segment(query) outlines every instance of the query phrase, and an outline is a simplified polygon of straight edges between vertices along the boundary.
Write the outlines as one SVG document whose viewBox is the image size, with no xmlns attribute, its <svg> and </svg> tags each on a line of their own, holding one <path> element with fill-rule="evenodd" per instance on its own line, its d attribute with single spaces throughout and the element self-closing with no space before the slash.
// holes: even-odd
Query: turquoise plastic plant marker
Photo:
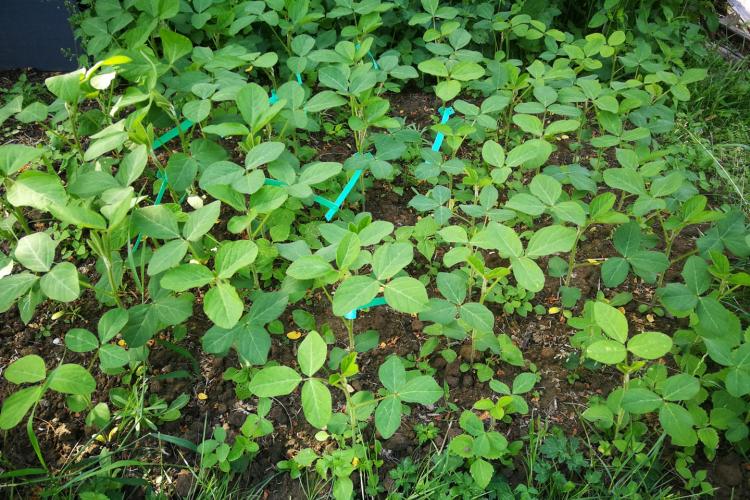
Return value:
<svg viewBox="0 0 750 500">
<path fill-rule="evenodd" d="M 337 206 L 329 200 L 318 195 L 313 196 L 313 200 L 319 204 L 327 208 L 331 208 Z M 288 186 L 285 182 L 270 178 L 266 178 L 263 183 L 267 185 L 278 186 Z"/>
<path fill-rule="evenodd" d="M 441 146 L 444 139 L 444 134 L 440 132 L 436 136 L 432 148 L 433 151 L 439 151 Z M 448 120 L 451 115 L 455 113 L 454 109 L 451 107 L 443 109 L 442 116 L 440 124 L 445 124 Z"/>
<path fill-rule="evenodd" d="M 296 73 L 296 79 L 298 84 L 301 85 L 303 84 L 302 78 L 300 73 Z"/>
<path fill-rule="evenodd" d="M 386 300 L 382 297 L 378 297 L 364 305 L 360 306 L 344 315 L 345 319 L 357 319 L 357 311 L 381 305 L 386 305 Z"/>
<path fill-rule="evenodd" d="M 153 142 L 152 147 L 155 150 L 159 148 L 174 138 L 178 136 L 180 132 L 184 132 L 188 130 L 193 124 L 193 122 L 187 119 L 186 119 L 176 127 L 170 130 L 158 138 Z"/>
<path fill-rule="evenodd" d="M 277 95 L 275 90 L 272 90 L 271 95 L 269 98 L 269 104 L 275 104 L 279 99 Z"/>
<path fill-rule="evenodd" d="M 340 208 L 342 203 L 343 203 L 356 184 L 362 173 L 362 169 L 357 169 L 354 173 L 341 192 L 334 202 L 334 206 L 329 209 L 325 215 L 326 220 L 330 221 Z"/>
<path fill-rule="evenodd" d="M 158 172 L 157 177 L 163 179 L 156 197 L 154 205 L 159 205 L 162 200 L 168 185 L 168 180 L 166 172 Z M 133 253 L 137 252 L 141 242 L 142 234 L 139 233 L 134 243 L 133 248 Z"/>
<path fill-rule="evenodd" d="M 373 65 L 374 69 L 379 70 L 380 68 L 371 51 L 368 51 L 368 55 Z M 359 43 L 355 45 L 356 49 L 360 49 L 361 43 L 360 45 Z"/>
</svg>

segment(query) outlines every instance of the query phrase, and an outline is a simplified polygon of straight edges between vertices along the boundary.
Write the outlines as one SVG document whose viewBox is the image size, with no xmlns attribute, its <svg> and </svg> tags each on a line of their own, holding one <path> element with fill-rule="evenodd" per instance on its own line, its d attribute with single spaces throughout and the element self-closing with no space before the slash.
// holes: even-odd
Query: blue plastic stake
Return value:
<svg viewBox="0 0 750 500">
<path fill-rule="evenodd" d="M 340 208 L 342 204 L 345 200 L 354 187 L 357 181 L 360 177 L 362 173 L 362 169 L 357 169 L 354 173 L 341 192 L 334 202 L 334 206 L 329 209 L 325 215 L 326 220 L 330 221 Z"/>
<path fill-rule="evenodd" d="M 271 95 L 269 99 L 269 104 L 275 104 L 279 99 L 276 93 L 275 89 L 272 89 Z"/>
<path fill-rule="evenodd" d="M 296 73 L 297 84 L 302 85 L 303 83 L 302 78 L 300 73 Z"/>
<path fill-rule="evenodd" d="M 187 119 L 186 119 L 176 127 L 170 130 L 155 140 L 152 145 L 152 149 L 156 150 L 168 142 L 172 139 L 178 136 L 180 132 L 184 132 L 188 130 L 193 124 L 193 122 Z"/>
<path fill-rule="evenodd" d="M 444 139 L 444 134 L 440 131 L 436 136 L 432 148 L 432 150 L 436 152 L 439 151 L 441 146 Z M 451 115 L 455 112 L 452 106 L 444 109 L 442 113 L 441 124 L 445 124 L 448 120 Z"/>
<path fill-rule="evenodd" d="M 378 297 L 364 305 L 360 306 L 344 315 L 345 319 L 357 319 L 357 311 L 381 305 L 386 305 L 386 300 L 382 297 Z"/>
</svg>

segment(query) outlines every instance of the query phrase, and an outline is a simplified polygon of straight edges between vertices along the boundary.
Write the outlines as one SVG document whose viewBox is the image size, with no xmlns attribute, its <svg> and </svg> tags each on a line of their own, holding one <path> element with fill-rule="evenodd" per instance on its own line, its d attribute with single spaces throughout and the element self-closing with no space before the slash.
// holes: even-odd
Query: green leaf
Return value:
<svg viewBox="0 0 750 500">
<path fill-rule="evenodd" d="M 31 354 L 24 356 L 10 364 L 3 372 L 4 377 L 10 382 L 15 384 L 32 383 L 42 381 L 46 376 L 46 368 L 44 360 L 40 356 Z"/>
<path fill-rule="evenodd" d="M 539 199 L 532 195 L 527 193 L 517 193 L 512 196 L 505 205 L 505 208 L 530 215 L 536 216 L 544 213 L 546 207 Z"/>
<path fill-rule="evenodd" d="M 376 409 L 374 417 L 376 428 L 383 439 L 388 439 L 397 431 L 401 423 L 401 402 L 396 396 L 388 396 L 382 400 Z"/>
<path fill-rule="evenodd" d="M 659 332 L 646 332 L 633 336 L 628 342 L 628 350 L 640 358 L 652 360 L 657 359 L 667 354 L 671 349 L 673 344 L 672 340 L 669 336 Z"/>
<path fill-rule="evenodd" d="M 16 144 L 0 145 L 0 173 L 4 176 L 10 176 L 26 165 L 38 158 L 44 153 L 43 149 Z"/>
<path fill-rule="evenodd" d="M 671 437 L 673 445 L 682 446 L 694 446 L 697 442 L 697 436 L 695 430 L 693 429 L 694 421 L 690 413 L 683 407 L 673 403 L 665 403 L 661 408 L 659 414 L 659 420 L 664 430 Z"/>
<path fill-rule="evenodd" d="M 264 142 L 252 148 L 247 154 L 245 158 L 245 169 L 250 170 L 262 165 L 267 164 L 277 159 L 282 154 L 285 149 L 285 145 L 280 142 Z"/>
<path fill-rule="evenodd" d="M 220 279 L 228 279 L 233 276 L 239 271 L 249 266 L 255 262 L 259 250 L 257 244 L 250 240 L 237 240 L 222 243 L 216 255 L 215 262 L 215 266 L 217 274 Z"/>
<path fill-rule="evenodd" d="M 611 340 L 600 340 L 592 343 L 586 349 L 586 356 L 601 363 L 610 365 L 619 363 L 625 360 L 626 356 L 626 349 L 621 343 Z"/>
<path fill-rule="evenodd" d="M 302 373 L 311 378 L 325 363 L 327 355 L 327 347 L 326 343 L 316 331 L 311 331 L 300 344 L 297 353 L 297 357 Z"/>
<path fill-rule="evenodd" d="M 602 302 L 595 302 L 593 312 L 595 324 L 603 330 L 606 335 L 622 344 L 626 342 L 628 334 L 628 325 L 627 320 L 623 314 L 615 308 Z"/>
<path fill-rule="evenodd" d="M 482 77 L 485 73 L 484 68 L 475 62 L 465 61 L 460 61 L 451 68 L 450 73 L 450 77 L 456 80 L 463 81 L 468 81 L 475 80 Z"/>
<path fill-rule="evenodd" d="M 290 394 L 298 385 L 302 379 L 300 375 L 294 370 L 286 366 L 265 367 L 254 375 L 248 386 L 249 390 L 258 397 L 276 397 Z"/>
<path fill-rule="evenodd" d="M 497 250 L 500 256 L 504 258 L 519 257 L 523 254 L 523 246 L 520 239 L 513 229 L 495 222 L 490 222 L 486 228 L 476 233 L 471 240 L 471 244 L 480 248 L 487 249 Z"/>
<path fill-rule="evenodd" d="M 394 309 L 400 312 L 411 314 L 420 312 L 424 309 L 428 301 L 427 293 L 424 285 L 416 279 L 411 277 L 400 277 L 394 279 L 385 286 L 384 295 L 386 302 Z"/>
<path fill-rule="evenodd" d="M 681 373 L 667 378 L 660 387 L 662 396 L 666 401 L 684 401 L 689 400 L 696 396 L 700 390 L 700 383 L 698 379 L 686 373 Z"/>
<path fill-rule="evenodd" d="M 522 373 L 516 376 L 513 382 L 512 387 L 512 393 L 516 395 L 524 394 L 529 392 L 535 385 L 538 379 L 538 375 L 534 373 Z"/>
<path fill-rule="evenodd" d="M 666 255 L 660 252 L 643 250 L 636 252 L 629 257 L 628 260 L 636 274 L 641 277 L 648 283 L 652 283 L 656 281 L 658 274 L 664 271 L 668 268 L 670 263 Z"/>
<path fill-rule="evenodd" d="M 267 94 L 263 88 L 254 83 L 248 83 L 237 92 L 236 99 L 237 105 L 244 120 L 248 124 L 254 129 L 260 124 L 264 116 L 268 111 L 270 107 Z"/>
<path fill-rule="evenodd" d="M 552 145 L 546 141 L 539 139 L 532 139 L 521 144 L 512 149 L 508 154 L 506 158 L 506 166 L 513 168 L 522 165 L 527 168 L 535 168 L 542 165 L 549 157 L 554 149 Z"/>
<path fill-rule="evenodd" d="M 34 404 L 39 400 L 42 394 L 42 386 L 34 386 L 17 391 L 4 399 L 0 413 L 0 429 L 5 430 L 11 429 L 20 423 L 23 418 Z"/>
<path fill-rule="evenodd" d="M 661 407 L 663 403 L 662 398 L 650 390 L 643 388 L 630 388 L 624 391 L 621 403 L 623 408 L 630 413 L 639 414 L 649 413 Z"/>
<path fill-rule="evenodd" d="M 221 204 L 220 201 L 215 201 L 188 214 L 187 220 L 183 228 L 182 234 L 185 239 L 193 242 L 197 241 L 214 226 L 219 217 Z"/>
<path fill-rule="evenodd" d="M 361 246 L 357 234 L 348 231 L 339 242 L 337 247 L 336 256 L 336 264 L 340 270 L 345 270 L 358 258 Z"/>
<path fill-rule="evenodd" d="M 329 90 L 325 90 L 315 95 L 308 100 L 304 107 L 304 111 L 314 113 L 328 109 L 341 106 L 347 103 L 346 99 L 345 99 L 334 92 Z"/>
<path fill-rule="evenodd" d="M 236 290 L 232 285 L 222 282 L 211 288 L 205 295 L 203 309 L 210 320 L 215 324 L 223 328 L 231 328 L 238 322 L 244 311 L 244 304 L 238 295 Z"/>
<path fill-rule="evenodd" d="M 64 338 L 64 342 L 67 348 L 74 352 L 83 353 L 93 351 L 99 347 L 99 341 L 95 335 L 86 329 L 78 328 L 74 328 L 67 332 Z"/>
<path fill-rule="evenodd" d="M 0 313 L 7 311 L 17 299 L 27 292 L 39 279 L 36 275 L 26 272 L 8 276 L 0 279 Z"/>
<path fill-rule="evenodd" d="M 336 162 L 315 162 L 305 166 L 300 175 L 298 181 L 300 183 L 310 185 L 315 185 L 321 183 L 338 174 L 343 170 L 343 164 Z"/>
<path fill-rule="evenodd" d="M 505 160 L 505 153 L 503 148 L 500 144 L 493 140 L 488 140 L 483 144 L 482 151 L 482 157 L 485 162 L 495 167 L 503 167 Z"/>
<path fill-rule="evenodd" d="M 493 314 L 485 305 L 475 302 L 468 302 L 470 303 L 463 304 L 460 309 L 460 318 L 472 329 L 477 331 L 490 333 L 494 331 L 494 323 L 495 319 Z"/>
<path fill-rule="evenodd" d="M 458 305 L 462 303 L 466 299 L 467 291 L 467 281 L 464 275 L 456 273 L 452 273 L 438 272 L 436 279 L 436 284 L 441 294 L 448 300 Z"/>
<path fill-rule="evenodd" d="M 179 292 L 188 290 L 192 288 L 199 288 L 204 286 L 213 281 L 215 277 L 212 271 L 203 265 L 199 264 L 187 263 L 189 264 L 182 264 L 174 268 L 168 270 L 161 279 L 160 283 L 163 288 Z"/>
<path fill-rule="evenodd" d="M 58 264 L 49 272 L 42 277 L 40 281 L 40 286 L 42 291 L 48 298 L 62 302 L 70 302 L 78 298 L 80 291 L 78 272 L 76 268 L 72 263 L 67 262 L 63 262 Z"/>
<path fill-rule="evenodd" d="M 172 239 L 180 237 L 176 215 L 165 205 L 153 205 L 136 210 L 133 215 L 133 223 L 135 232 L 139 232 L 146 236 L 161 239 Z"/>
<path fill-rule="evenodd" d="M 69 104 L 73 104 L 77 103 L 80 93 L 80 82 L 84 75 L 85 69 L 82 68 L 66 74 L 58 75 L 45 79 L 45 84 L 52 94 Z"/>
<path fill-rule="evenodd" d="M 624 191 L 631 194 L 642 195 L 647 195 L 642 176 L 636 170 L 629 168 L 618 168 L 616 169 L 609 169 L 605 170 L 603 176 L 606 183 L 610 187 Z"/>
<path fill-rule="evenodd" d="M 554 205 L 556 203 L 562 192 L 562 186 L 559 181 L 549 176 L 540 173 L 533 178 L 529 186 L 530 192 L 540 200 L 550 206 Z"/>
<path fill-rule="evenodd" d="M 536 116 L 525 114 L 515 114 L 512 118 L 513 123 L 517 125 L 522 131 L 539 137 L 543 135 L 544 127 L 542 121 Z"/>
<path fill-rule="evenodd" d="M 46 233 L 38 232 L 23 237 L 18 242 L 14 254 L 16 260 L 29 270 L 36 272 L 46 272 L 50 270 L 54 258 L 55 250 L 57 245 Z"/>
<path fill-rule="evenodd" d="M 319 429 L 323 429 L 329 422 L 332 416 L 332 398 L 329 389 L 320 381 L 316 379 L 306 380 L 302 387 L 301 394 L 302 407 L 306 419 L 312 426 Z"/>
<path fill-rule="evenodd" d="M 96 388 L 96 383 L 92 375 L 85 369 L 81 366 L 76 364 L 62 364 L 49 373 L 48 384 L 51 389 L 61 393 L 87 396 L 93 392 Z"/>
<path fill-rule="evenodd" d="M 551 225 L 536 231 L 529 241 L 527 247 L 525 255 L 530 258 L 535 258 L 561 252 L 567 252 L 571 250 L 576 241 L 577 233 L 576 229 L 558 225 Z"/>
<path fill-rule="evenodd" d="M 410 243 L 402 242 L 396 243 L 387 243 L 379 247 L 373 254 L 372 268 L 376 278 L 379 280 L 387 280 L 394 276 L 413 261 L 413 248 Z"/>
<path fill-rule="evenodd" d="M 100 367 L 104 370 L 111 370 L 119 368 L 126 365 L 130 360 L 128 351 L 116 345 L 110 344 L 102 346 L 99 350 L 98 354 L 100 362 Z"/>
<path fill-rule="evenodd" d="M 18 176 L 7 192 L 7 199 L 10 204 L 17 207 L 27 206 L 35 208 L 39 210 L 46 211 L 53 205 L 66 205 L 66 193 L 59 178 L 55 175 L 36 171 L 25 171 Z"/>
<path fill-rule="evenodd" d="M 105 128 L 106 133 L 98 137 L 93 141 L 90 144 L 84 155 L 84 161 L 92 161 L 108 152 L 112 151 L 121 147 L 128 138 L 128 133 L 120 130 L 108 131 Z"/>
<path fill-rule="evenodd" d="M 626 259 L 619 257 L 611 257 L 606 260 L 601 269 L 601 275 L 603 283 L 606 287 L 613 288 L 618 286 L 625 281 L 626 278 L 630 269 L 630 266 Z"/>
<path fill-rule="evenodd" d="M 381 382 L 386 389 L 391 392 L 396 393 L 403 387 L 406 382 L 406 372 L 403 364 L 399 357 L 394 355 L 389 357 L 386 361 L 382 363 L 378 369 L 378 376 Z"/>
<path fill-rule="evenodd" d="M 433 58 L 421 62 L 418 64 L 418 68 L 421 72 L 429 74 L 434 76 L 447 78 L 449 76 L 448 71 L 444 63 L 439 60 L 435 58 Z"/>
<path fill-rule="evenodd" d="M 298 257 L 289 267 L 287 270 L 287 275 L 299 280 L 303 280 L 314 279 L 325 275 L 334 270 L 332 266 L 321 257 L 317 255 L 310 255 L 308 256 Z"/>
<path fill-rule="evenodd" d="M 123 309 L 113 309 L 106 312 L 100 319 L 97 328 L 97 332 L 100 342 L 103 344 L 115 337 L 126 325 L 129 317 L 128 311 Z"/>
<path fill-rule="evenodd" d="M 435 95 L 440 99 L 445 102 L 449 101 L 453 99 L 460 93 L 461 89 L 461 85 L 459 81 L 450 79 L 451 80 L 440 81 L 435 87 Z"/>
<path fill-rule="evenodd" d="M 518 258 L 511 258 L 511 263 L 513 274 L 518 284 L 527 290 L 535 293 L 540 291 L 544 288 L 545 278 L 544 273 L 534 261 L 527 257 L 520 257 Z"/>
<path fill-rule="evenodd" d="M 163 54 L 170 66 L 184 56 L 189 55 L 193 48 L 192 44 L 189 38 L 165 28 L 162 28 L 159 33 L 162 42 Z"/>
<path fill-rule="evenodd" d="M 418 403 L 424 405 L 431 405 L 438 401 L 444 394 L 443 390 L 431 376 L 424 375 L 415 377 L 407 381 L 405 385 L 397 392 L 403 402 Z"/>
<path fill-rule="evenodd" d="M 166 243 L 156 250 L 152 255 L 148 265 L 147 272 L 148 276 L 154 276 L 178 265 L 185 256 L 189 247 L 188 242 L 182 239 L 177 239 Z"/>
<path fill-rule="evenodd" d="M 470 474 L 478 486 L 483 490 L 487 487 L 494 474 L 494 468 L 492 464 L 480 458 L 474 460 L 470 467 Z"/>
</svg>

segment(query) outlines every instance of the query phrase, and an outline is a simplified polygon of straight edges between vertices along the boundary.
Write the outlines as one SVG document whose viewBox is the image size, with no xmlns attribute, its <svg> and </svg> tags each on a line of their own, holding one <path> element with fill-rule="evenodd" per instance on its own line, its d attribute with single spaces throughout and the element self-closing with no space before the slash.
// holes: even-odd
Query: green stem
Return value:
<svg viewBox="0 0 750 500">
<path fill-rule="evenodd" d="M 568 272 L 564 283 L 566 287 L 569 286 L 575 264 L 578 242 L 579 244 L 580 239 L 588 226 L 584 225 L 578 229 L 574 243 L 571 251 L 569 255 L 568 264 Z"/>
</svg>

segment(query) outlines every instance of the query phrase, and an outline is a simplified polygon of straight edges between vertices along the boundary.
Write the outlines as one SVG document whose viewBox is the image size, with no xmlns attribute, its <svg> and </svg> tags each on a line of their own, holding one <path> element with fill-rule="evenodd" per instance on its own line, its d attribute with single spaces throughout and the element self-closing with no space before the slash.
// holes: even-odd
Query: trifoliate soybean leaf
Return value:
<svg viewBox="0 0 750 500">
<path fill-rule="evenodd" d="M 691 399 L 697 395 L 700 390 L 700 383 L 698 379 L 686 373 L 681 373 L 667 378 L 660 387 L 661 393 L 663 398 L 668 401 L 685 401 Z"/>
<path fill-rule="evenodd" d="M 630 266 L 626 259 L 619 257 L 611 257 L 606 260 L 601 269 L 601 276 L 603 284 L 607 287 L 611 288 L 616 287 L 625 281 L 626 278 L 630 269 Z"/>
<path fill-rule="evenodd" d="M 643 388 L 628 388 L 623 394 L 621 404 L 626 411 L 636 414 L 642 414 L 651 412 L 661 407 L 663 403 L 663 399 L 650 390 Z"/>
<path fill-rule="evenodd" d="M 62 364 L 50 372 L 48 379 L 49 388 L 61 393 L 87 396 L 93 392 L 96 388 L 96 382 L 93 377 L 86 369 L 79 365 L 75 364 Z"/>
<path fill-rule="evenodd" d="M 643 179 L 640 173 L 633 169 L 629 168 L 617 168 L 615 169 L 608 169 L 604 171 L 603 177 L 607 185 L 613 188 L 621 190 L 631 194 L 642 195 L 647 195 Z"/>
<path fill-rule="evenodd" d="M 174 239 L 180 236 L 176 215 L 166 205 L 153 205 L 136 210 L 133 215 L 133 224 L 135 232 L 139 232 L 146 236 L 161 239 Z"/>
<path fill-rule="evenodd" d="M 9 203 L 16 207 L 28 206 L 45 211 L 55 205 L 66 205 L 66 193 L 59 178 L 55 175 L 37 171 L 25 171 L 18 176 L 8 190 L 6 196 Z"/>
<path fill-rule="evenodd" d="M 672 439 L 672 443 L 678 446 L 694 446 L 697 442 L 697 435 L 693 427 L 695 422 L 689 411 L 683 407 L 673 403 L 664 403 L 659 412 L 659 420 L 664 430 Z"/>
<path fill-rule="evenodd" d="M 73 328 L 67 332 L 64 338 L 65 346 L 73 352 L 82 353 L 89 352 L 98 348 L 99 346 L 99 342 L 96 336 L 92 333 L 85 329 L 79 328 Z"/>
<path fill-rule="evenodd" d="M 51 268 L 57 244 L 51 239 L 49 235 L 43 232 L 38 232 L 23 237 L 18 241 L 14 252 L 14 256 L 18 262 L 28 269 L 35 272 L 47 272 Z"/>
<path fill-rule="evenodd" d="M 413 246 L 409 243 L 401 242 L 395 243 L 386 243 L 379 247 L 373 254 L 372 267 L 375 277 L 379 280 L 386 280 L 391 278 L 413 261 Z"/>
<path fill-rule="evenodd" d="M 401 423 L 401 402 L 396 396 L 386 396 L 380 403 L 376 409 L 374 418 L 376 428 L 383 439 L 388 439 L 397 431 Z"/>
<path fill-rule="evenodd" d="M 562 185 L 554 178 L 540 173 L 533 178 L 529 186 L 530 192 L 540 200 L 550 206 L 554 205 L 556 203 L 562 192 Z"/>
<path fill-rule="evenodd" d="M 623 313 L 611 306 L 602 302 L 595 302 L 593 311 L 595 324 L 600 327 L 606 335 L 622 344 L 626 342 L 628 334 L 628 323 Z"/>
<path fill-rule="evenodd" d="M 127 324 L 129 315 L 127 310 L 118 308 L 107 311 L 100 319 L 97 326 L 97 332 L 100 343 L 104 344 L 114 338 L 125 326 Z"/>
<path fill-rule="evenodd" d="M 77 268 L 71 262 L 63 262 L 58 264 L 49 272 L 42 277 L 40 281 L 40 286 L 43 293 L 51 299 L 62 302 L 70 302 L 76 299 L 80 294 L 80 288 Z"/>
<path fill-rule="evenodd" d="M 601 340 L 591 343 L 586 349 L 586 356 L 589 358 L 604 364 L 613 365 L 621 362 L 625 360 L 627 353 L 625 348 L 621 343 L 611 340 Z"/>
<path fill-rule="evenodd" d="M 477 302 L 470 302 L 461 306 L 460 311 L 460 317 L 471 329 L 479 331 L 492 333 L 494 330 L 494 314 L 485 306 Z"/>
<path fill-rule="evenodd" d="M 210 320 L 215 324 L 223 328 L 231 328 L 238 322 L 244 311 L 244 305 L 236 290 L 232 285 L 222 282 L 213 287 L 205 294 L 203 309 Z"/>
<path fill-rule="evenodd" d="M 27 387 L 16 392 L 4 399 L 0 413 L 0 429 L 5 430 L 11 429 L 20 423 L 23 418 L 35 403 L 39 400 L 42 395 L 42 386 L 39 385 L 31 387 Z"/>
<path fill-rule="evenodd" d="M 174 291 L 181 292 L 194 288 L 199 288 L 204 286 L 211 282 L 215 279 L 214 273 L 208 268 L 201 264 L 188 263 L 177 266 L 168 270 L 161 279 L 160 283 L 163 288 Z"/>
<path fill-rule="evenodd" d="M 538 375 L 534 373 L 525 372 L 518 375 L 514 378 L 512 386 L 512 393 L 516 395 L 524 394 L 529 392 L 535 385 L 538 379 Z"/>
<path fill-rule="evenodd" d="M 180 264 L 185 256 L 189 246 L 188 242 L 182 239 L 176 239 L 166 243 L 156 250 L 152 255 L 148 265 L 147 272 L 148 276 L 154 276 L 163 272 Z"/>
<path fill-rule="evenodd" d="M 6 276 L 0 280 L 0 313 L 7 311 L 17 299 L 27 292 L 39 279 L 36 275 L 26 272 L 22 273 Z"/>
<path fill-rule="evenodd" d="M 540 291 L 544 288 L 545 277 L 543 272 L 533 260 L 524 256 L 525 257 L 511 258 L 511 263 L 513 274 L 518 284 L 527 290 L 535 293 Z"/>
<path fill-rule="evenodd" d="M 219 217 L 221 203 L 219 201 L 215 201 L 188 214 L 188 217 L 182 232 L 185 239 L 193 242 L 197 241 L 215 225 Z"/>
<path fill-rule="evenodd" d="M 436 278 L 436 284 L 441 294 L 448 300 L 457 305 L 461 304 L 465 300 L 467 293 L 467 286 L 468 284 L 465 276 L 457 273 L 451 273 L 439 272 Z"/>
<path fill-rule="evenodd" d="M 517 193 L 512 196 L 504 206 L 507 209 L 515 210 L 515 211 L 535 216 L 540 215 L 546 210 L 546 206 L 536 197 L 527 193 Z"/>
<path fill-rule="evenodd" d="M 660 332 L 646 332 L 633 336 L 628 342 L 627 349 L 640 358 L 652 360 L 657 359 L 665 355 L 671 350 L 673 343 L 671 337 Z"/>
<path fill-rule="evenodd" d="M 660 273 L 664 272 L 669 266 L 669 260 L 666 255 L 660 252 L 644 250 L 640 250 L 632 254 L 628 259 L 633 269 L 634 273 L 641 277 L 646 283 L 654 283 Z"/>
<path fill-rule="evenodd" d="M 3 374 L 6 379 L 13 384 L 34 383 L 43 380 L 46 376 L 46 369 L 44 360 L 40 356 L 31 354 L 22 357 L 13 362 L 4 370 Z"/>
<path fill-rule="evenodd" d="M 378 370 L 378 375 L 381 382 L 388 391 L 396 393 L 403 387 L 406 382 L 406 372 L 403 364 L 398 356 L 390 356 L 386 361 L 381 364 Z"/>
<path fill-rule="evenodd" d="M 332 91 L 326 90 L 318 93 L 309 99 L 305 105 L 304 110 L 307 112 L 316 113 L 328 109 L 341 106 L 347 103 L 345 99 Z"/>
<path fill-rule="evenodd" d="M 502 146 L 494 140 L 488 140 L 483 144 L 482 151 L 482 159 L 487 163 L 495 167 L 503 167 L 505 162 L 505 152 Z"/>
<path fill-rule="evenodd" d="M 385 285 L 384 294 L 385 299 L 389 306 L 400 312 L 411 314 L 417 313 L 421 311 L 426 307 L 428 300 L 427 292 L 424 285 L 417 279 L 410 277 L 400 277 L 394 279 Z"/>
<path fill-rule="evenodd" d="M 38 158 L 44 153 L 44 149 L 17 144 L 0 145 L 0 173 L 6 176 L 13 174 L 29 163 Z"/>
<path fill-rule="evenodd" d="M 402 401 L 412 403 L 418 403 L 424 405 L 429 405 L 433 404 L 443 396 L 444 391 L 431 376 L 424 375 L 415 377 L 407 381 L 405 385 L 397 392 Z"/>
<path fill-rule="evenodd" d="M 298 180 L 299 183 L 310 185 L 315 185 L 321 183 L 338 174 L 341 172 L 343 167 L 341 163 L 335 162 L 316 162 L 307 165 L 303 168 Z"/>
<path fill-rule="evenodd" d="M 303 411 L 306 419 L 312 426 L 319 429 L 323 429 L 331 419 L 332 413 L 332 398 L 329 390 L 324 383 L 316 379 L 310 379 L 303 384 L 301 392 L 301 399 Z"/>
<path fill-rule="evenodd" d="M 490 222 L 487 227 L 474 235 L 471 240 L 471 245 L 488 250 L 497 250 L 500 256 L 504 258 L 515 257 L 521 256 L 523 252 L 523 246 L 519 237 L 513 229 L 495 222 Z"/>
<path fill-rule="evenodd" d="M 252 240 L 236 240 L 222 243 L 216 255 L 215 262 L 215 266 L 217 274 L 220 279 L 228 279 L 244 268 L 250 266 L 255 260 L 258 254 L 258 246 Z"/>
<path fill-rule="evenodd" d="M 344 280 L 339 286 L 334 294 L 333 301 L 333 313 L 338 316 L 343 316 L 361 306 L 370 302 L 378 294 L 380 287 L 380 283 L 372 278 L 365 276 L 354 276 Z"/>
<path fill-rule="evenodd" d="M 100 367 L 104 370 L 113 370 L 125 366 L 130 361 L 130 357 L 128 351 L 116 345 L 110 344 L 101 346 L 98 353 L 100 363 Z"/>
<path fill-rule="evenodd" d="M 297 356 L 300 368 L 303 374 L 312 377 L 325 363 L 327 355 L 327 344 L 316 331 L 312 331 L 306 335 L 304 339 L 300 344 L 298 349 Z"/>
<path fill-rule="evenodd" d="M 280 142 L 265 142 L 253 147 L 246 156 L 245 161 L 245 169 L 250 170 L 271 162 L 277 159 L 283 152 L 285 148 L 284 144 Z"/>
<path fill-rule="evenodd" d="M 314 279 L 325 275 L 334 270 L 332 266 L 321 257 L 317 255 L 311 255 L 299 257 L 291 264 L 287 270 L 287 274 L 295 279 L 302 280 Z"/>
<path fill-rule="evenodd" d="M 575 243 L 577 235 L 577 231 L 575 229 L 559 225 L 551 225 L 543 228 L 535 232 L 529 240 L 525 254 L 527 257 L 536 258 L 550 254 L 570 251 Z"/>
<path fill-rule="evenodd" d="M 258 397 L 276 397 L 290 394 L 297 387 L 301 380 L 301 376 L 294 370 L 286 366 L 276 366 L 272 367 L 267 367 L 262 369 L 254 375 L 248 386 L 249 390 Z"/>
</svg>

